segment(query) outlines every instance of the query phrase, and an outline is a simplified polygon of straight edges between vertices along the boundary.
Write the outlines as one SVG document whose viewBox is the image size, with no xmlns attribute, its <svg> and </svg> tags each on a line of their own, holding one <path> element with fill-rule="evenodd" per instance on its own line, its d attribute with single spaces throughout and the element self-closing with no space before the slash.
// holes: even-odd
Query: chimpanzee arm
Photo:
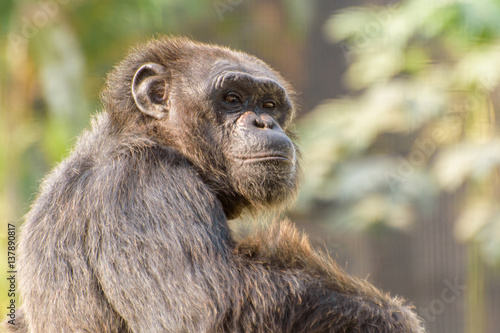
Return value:
<svg viewBox="0 0 500 333">
<path fill-rule="evenodd" d="M 221 295 L 221 285 L 227 284 L 234 269 L 230 247 L 231 242 L 224 213 L 218 201 L 182 159 L 173 162 L 172 152 L 152 148 L 146 153 L 129 158 L 125 156 L 108 162 L 108 166 L 98 168 L 100 175 L 95 178 L 96 189 L 94 211 L 89 228 L 95 229 L 89 233 L 92 263 L 104 294 L 112 306 L 134 332 L 178 332 L 182 331 L 197 332 L 208 331 L 228 305 L 227 295 Z M 99 187 L 100 178 L 106 178 L 113 186 L 104 189 Z"/>
</svg>

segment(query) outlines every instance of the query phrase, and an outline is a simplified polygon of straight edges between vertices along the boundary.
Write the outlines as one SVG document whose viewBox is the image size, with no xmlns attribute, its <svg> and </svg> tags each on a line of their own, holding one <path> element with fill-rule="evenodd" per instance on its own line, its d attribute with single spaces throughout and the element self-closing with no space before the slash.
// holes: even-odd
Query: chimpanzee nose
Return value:
<svg viewBox="0 0 500 333">
<path fill-rule="evenodd" d="M 246 111 L 238 120 L 238 125 L 245 127 L 250 128 L 254 127 L 260 129 L 271 129 L 271 130 L 275 127 L 276 123 L 270 115 L 266 114 L 262 114 L 258 115 L 254 112 L 250 111 Z"/>
</svg>

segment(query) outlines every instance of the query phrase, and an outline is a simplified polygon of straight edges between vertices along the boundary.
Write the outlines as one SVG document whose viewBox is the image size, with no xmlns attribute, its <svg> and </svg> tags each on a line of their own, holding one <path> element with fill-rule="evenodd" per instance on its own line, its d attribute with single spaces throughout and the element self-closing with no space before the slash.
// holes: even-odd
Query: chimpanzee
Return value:
<svg viewBox="0 0 500 333">
<path fill-rule="evenodd" d="M 420 319 L 402 300 L 384 294 L 365 281 L 347 275 L 327 256 L 312 249 L 307 240 L 288 222 L 277 223 L 270 228 L 238 243 L 231 236 L 228 221 L 248 212 L 280 208 L 294 197 L 298 188 L 300 155 L 290 126 L 295 112 L 295 93 L 285 80 L 262 61 L 248 54 L 183 38 L 160 37 L 136 48 L 110 73 L 102 98 L 104 110 L 93 119 L 91 129 L 82 134 L 71 154 L 47 176 L 24 224 L 18 250 L 20 288 L 23 308 L 17 313 L 16 325 L 6 324 L 12 332 L 370 332 L 422 333 L 424 329 Z"/>
</svg>

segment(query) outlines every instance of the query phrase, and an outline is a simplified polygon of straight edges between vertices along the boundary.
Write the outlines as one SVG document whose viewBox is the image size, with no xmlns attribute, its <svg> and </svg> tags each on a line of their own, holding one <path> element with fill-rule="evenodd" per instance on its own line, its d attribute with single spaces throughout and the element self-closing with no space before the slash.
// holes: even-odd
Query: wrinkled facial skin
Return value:
<svg viewBox="0 0 500 333">
<path fill-rule="evenodd" d="M 223 139 L 226 147 L 224 151 L 225 158 L 228 162 L 228 171 L 238 192 L 251 202 L 260 201 L 264 204 L 280 203 L 289 197 L 289 192 L 294 186 L 297 170 L 297 153 L 294 145 L 283 129 L 291 119 L 292 105 L 284 88 L 275 80 L 265 77 L 256 77 L 250 74 L 236 71 L 226 71 L 216 77 L 212 97 L 214 107 L 225 130 Z"/>
</svg>

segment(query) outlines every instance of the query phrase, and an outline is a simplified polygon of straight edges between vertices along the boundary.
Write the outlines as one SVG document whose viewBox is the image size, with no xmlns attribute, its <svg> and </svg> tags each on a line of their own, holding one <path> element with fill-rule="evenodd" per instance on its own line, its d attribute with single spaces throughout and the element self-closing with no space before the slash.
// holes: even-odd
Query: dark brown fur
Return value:
<svg viewBox="0 0 500 333">
<path fill-rule="evenodd" d="M 421 321 L 402 300 L 382 293 L 367 282 L 348 276 L 327 256 L 314 251 L 306 239 L 287 222 L 276 224 L 269 229 L 236 245 L 230 235 L 227 218 L 237 217 L 244 209 L 252 210 L 281 206 L 297 192 L 298 160 L 292 162 L 293 167 L 267 164 L 255 164 L 247 170 L 244 165 L 229 161 L 228 152 L 245 152 L 246 139 L 234 145 L 234 123 L 217 112 L 213 96 L 201 94 L 210 75 L 220 72 L 227 63 L 258 80 L 271 79 L 270 88 L 284 87 L 293 106 L 273 120 L 293 140 L 294 136 L 289 127 L 294 111 L 292 90 L 285 80 L 261 61 L 251 56 L 219 47 L 176 38 L 160 38 L 137 48 L 111 73 L 103 98 L 106 111 L 95 117 L 91 129 L 80 137 L 71 155 L 47 176 L 23 227 L 19 250 L 19 274 L 23 305 L 15 326 L 7 325 L 12 332 L 364 332 L 424 333 Z M 145 62 L 163 65 L 153 78 L 157 106 L 169 111 L 168 117 L 155 119 L 140 112 L 131 93 L 131 83 L 136 72 Z"/>
</svg>

